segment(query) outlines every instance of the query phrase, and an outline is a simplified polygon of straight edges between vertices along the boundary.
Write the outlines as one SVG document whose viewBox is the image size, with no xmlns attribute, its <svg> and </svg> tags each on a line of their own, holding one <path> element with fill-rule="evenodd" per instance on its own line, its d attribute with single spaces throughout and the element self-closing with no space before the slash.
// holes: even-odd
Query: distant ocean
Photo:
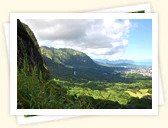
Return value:
<svg viewBox="0 0 168 128">
<path fill-rule="evenodd" d="M 135 60 L 134 64 L 137 65 L 148 66 L 152 66 L 152 61 L 145 61 L 147 62 L 143 61 L 145 62 L 141 61 L 137 62 L 139 61 L 136 62 Z"/>
</svg>

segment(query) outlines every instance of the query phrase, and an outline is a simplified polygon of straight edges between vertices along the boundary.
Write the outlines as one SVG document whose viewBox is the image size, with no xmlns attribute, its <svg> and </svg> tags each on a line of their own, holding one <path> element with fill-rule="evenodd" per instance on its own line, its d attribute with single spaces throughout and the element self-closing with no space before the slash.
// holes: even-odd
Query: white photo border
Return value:
<svg viewBox="0 0 168 128">
<path fill-rule="evenodd" d="M 104 13 L 11 13 L 10 17 L 10 21 L 11 25 L 10 28 L 10 43 L 11 41 L 10 50 L 10 114 L 13 115 L 158 115 L 158 17 L 157 13 Z M 101 19 L 110 18 L 108 17 L 115 19 L 151 19 L 152 21 L 152 109 L 17 109 L 17 19 Z"/>
</svg>

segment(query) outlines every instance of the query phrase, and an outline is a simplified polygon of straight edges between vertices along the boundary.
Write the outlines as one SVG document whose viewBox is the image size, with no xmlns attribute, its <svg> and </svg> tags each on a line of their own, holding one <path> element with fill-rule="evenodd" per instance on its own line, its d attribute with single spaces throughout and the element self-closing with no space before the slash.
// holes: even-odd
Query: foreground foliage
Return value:
<svg viewBox="0 0 168 128">
<path fill-rule="evenodd" d="M 82 83 L 70 82 L 53 78 L 50 80 L 44 80 L 42 76 L 37 73 L 36 69 L 33 70 L 31 74 L 27 73 L 27 69 L 26 67 L 18 71 L 18 84 L 17 88 L 18 104 L 18 108 L 30 109 L 64 109 L 69 108 L 74 109 L 78 108 L 79 109 L 103 109 L 107 108 L 116 109 L 122 108 L 137 109 L 151 108 L 152 101 L 151 98 L 151 80 L 138 80 L 133 83 L 126 83 L 122 82 L 116 83 L 108 82 L 94 81 L 90 81 Z"/>
</svg>

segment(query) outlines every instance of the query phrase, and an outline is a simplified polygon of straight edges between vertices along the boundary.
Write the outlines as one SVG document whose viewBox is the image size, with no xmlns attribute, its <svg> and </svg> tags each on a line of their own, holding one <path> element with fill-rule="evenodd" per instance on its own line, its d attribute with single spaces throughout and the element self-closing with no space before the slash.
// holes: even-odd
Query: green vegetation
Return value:
<svg viewBox="0 0 168 128">
<path fill-rule="evenodd" d="M 91 58 L 84 53 L 71 49 L 67 48 L 62 48 L 58 49 L 54 48 L 51 47 L 51 48 L 44 46 L 43 46 L 39 49 L 41 49 L 41 54 L 42 52 L 43 57 L 46 57 L 54 62 L 54 63 L 63 65 L 64 66 L 68 68 L 87 67 L 93 67 L 97 66 Z"/>
<path fill-rule="evenodd" d="M 72 49 L 58 49 L 45 47 L 39 48 L 37 41 L 32 31 L 27 25 L 23 24 L 18 20 L 17 51 L 17 62 L 18 66 L 17 77 L 17 105 L 18 109 L 85 109 L 150 109 L 152 106 L 152 101 L 151 97 L 152 93 L 152 81 L 151 77 L 147 77 L 136 73 L 132 74 L 126 74 L 122 72 L 118 72 L 114 71 L 117 69 L 123 70 L 123 67 L 109 67 L 100 65 L 95 63 L 90 57 L 83 53 Z"/>
<path fill-rule="evenodd" d="M 18 71 L 18 84 L 17 88 L 18 102 L 18 108 L 22 108 L 26 109 L 30 108 L 39 109 L 58 109 L 73 108 L 84 109 L 103 108 L 101 109 L 110 108 L 126 108 L 124 109 L 131 108 L 151 108 L 151 80 L 137 80 L 133 83 L 123 83 L 125 82 L 116 83 L 96 81 L 90 81 L 83 83 L 70 82 L 61 80 L 54 78 L 50 80 L 44 80 L 42 76 L 38 74 L 37 69 L 34 69 L 30 76 L 28 72 L 28 66 L 25 62 L 24 68 Z"/>
</svg>

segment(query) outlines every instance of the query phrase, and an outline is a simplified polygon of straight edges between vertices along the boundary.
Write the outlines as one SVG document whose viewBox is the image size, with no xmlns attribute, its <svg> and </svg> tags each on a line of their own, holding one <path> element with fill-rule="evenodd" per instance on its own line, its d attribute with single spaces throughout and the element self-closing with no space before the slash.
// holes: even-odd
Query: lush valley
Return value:
<svg viewBox="0 0 168 128">
<path fill-rule="evenodd" d="M 17 46 L 18 46 L 17 61 L 18 65 L 17 84 L 17 104 L 18 108 L 30 109 L 34 108 L 38 109 L 64 109 L 69 108 L 76 109 L 74 108 L 85 109 L 107 109 L 105 108 L 114 109 L 148 109 L 152 107 L 152 101 L 151 97 L 152 91 L 152 78 L 144 73 L 135 72 L 143 67 L 138 67 L 131 69 L 133 64 L 124 65 L 124 66 L 117 63 L 114 65 L 106 65 L 91 59 L 88 55 L 79 51 L 72 49 L 65 48 L 59 49 L 54 48 L 45 46 L 39 47 L 38 43 L 33 33 L 29 27 L 18 20 L 17 27 L 18 27 Z"/>
</svg>

